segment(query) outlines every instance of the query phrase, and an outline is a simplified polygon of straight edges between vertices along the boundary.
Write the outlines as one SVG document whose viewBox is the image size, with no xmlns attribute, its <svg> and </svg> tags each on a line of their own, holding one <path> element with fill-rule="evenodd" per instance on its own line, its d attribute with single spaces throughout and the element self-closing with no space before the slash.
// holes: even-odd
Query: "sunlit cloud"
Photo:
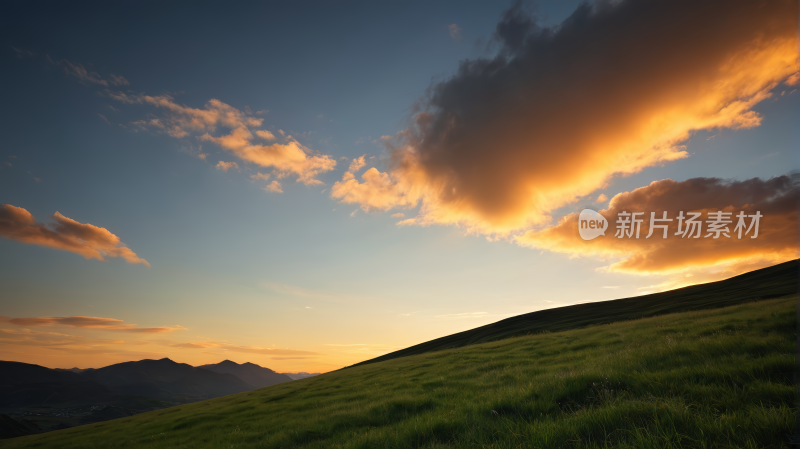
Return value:
<svg viewBox="0 0 800 449">
<path fill-rule="evenodd" d="M 0 316 L 0 322 L 7 322 L 19 326 L 26 326 L 30 327 L 59 325 L 86 329 L 109 330 L 136 333 L 167 333 L 186 329 L 182 326 L 164 327 L 139 327 L 135 324 L 127 324 L 122 320 L 110 318 L 105 318 L 86 316 L 48 317 L 10 318 L 11 317 Z"/>
<path fill-rule="evenodd" d="M 263 188 L 265 190 L 270 192 L 279 193 L 283 193 L 282 184 L 278 181 L 277 180 L 273 180 L 267 185 Z"/>
<path fill-rule="evenodd" d="M 365 159 L 366 155 L 362 155 L 362 156 L 353 159 L 350 165 L 349 164 L 348 172 L 353 173 L 353 174 L 357 172 L 366 165 L 366 163 Z"/>
<path fill-rule="evenodd" d="M 657 0 L 584 3 L 557 28 L 541 28 L 517 6 L 503 14 L 494 38 L 502 45 L 496 58 L 464 61 L 455 76 L 431 86 L 409 128 L 390 138 L 381 138 L 392 156 L 385 173 L 371 167 L 359 179 L 349 170 L 331 189 L 331 197 L 343 203 L 358 205 L 367 212 L 420 206 L 418 215 L 398 223 L 402 225 L 459 225 L 472 232 L 508 238 L 551 223 L 553 211 L 591 195 L 615 177 L 635 174 L 646 168 L 689 157 L 684 145 L 695 131 L 725 128 L 737 130 L 759 126 L 762 118 L 752 107 L 773 95 L 770 90 L 797 72 L 797 3 L 787 0 L 764 3 L 745 0 L 698 2 L 686 0 Z"/>
<path fill-rule="evenodd" d="M 231 169 L 239 171 L 239 165 L 235 162 L 231 162 L 219 161 L 216 166 L 217 169 L 221 170 L 226 172 Z"/>
<path fill-rule="evenodd" d="M 323 184 L 315 177 L 335 168 L 337 162 L 331 156 L 317 153 L 301 144 L 291 136 L 279 130 L 283 142 L 277 142 L 265 145 L 255 142 L 256 136 L 267 141 L 277 140 L 275 135 L 269 131 L 257 128 L 262 126 L 264 119 L 252 115 L 248 110 L 242 111 L 215 99 L 209 100 L 203 108 L 194 108 L 177 103 L 172 96 L 166 94 L 153 96 L 141 94 L 130 94 L 106 90 L 105 95 L 122 103 L 150 105 L 163 111 L 162 117 L 153 116 L 132 123 L 140 128 L 155 130 L 179 139 L 193 135 L 200 140 L 212 142 L 244 161 L 263 167 L 273 168 L 272 175 L 279 179 L 289 176 L 296 176 L 298 181 L 310 187 Z M 219 129 L 227 129 L 228 133 L 218 134 Z M 275 191 L 278 185 L 273 184 L 270 190 Z"/>
<path fill-rule="evenodd" d="M 372 344 L 359 343 L 355 344 L 326 344 L 324 345 L 339 348 L 340 352 L 356 354 L 376 355 L 380 355 L 402 348 L 383 344 Z"/>
<path fill-rule="evenodd" d="M 132 351 L 120 346 L 127 344 L 136 347 L 149 344 L 148 342 L 138 341 L 125 341 L 85 337 L 53 332 L 42 331 L 27 329 L 10 329 L 0 328 L 0 352 L 6 353 L 11 352 L 14 347 L 25 348 L 26 356 L 32 350 L 41 349 L 60 352 L 71 355 L 112 355 L 120 357 L 139 358 L 150 358 L 161 355 L 156 352 L 150 352 L 138 350 Z"/>
<path fill-rule="evenodd" d="M 572 257 L 590 257 L 612 262 L 603 269 L 614 273 L 680 275 L 684 282 L 668 281 L 667 286 L 686 284 L 686 270 L 693 270 L 691 283 L 714 280 L 800 257 L 798 246 L 798 205 L 800 195 L 789 176 L 781 176 L 764 181 L 758 178 L 742 181 L 727 181 L 715 178 L 695 178 L 680 182 L 668 179 L 653 182 L 648 186 L 621 193 L 612 198 L 607 209 L 599 211 L 610 223 L 605 235 L 590 241 L 581 240 L 578 231 L 578 213 L 573 213 L 563 217 L 557 225 L 540 231 L 531 231 L 517 238 L 517 242 L 525 246 L 568 254 Z M 622 212 L 643 212 L 640 238 L 615 238 L 618 214 Z M 699 213 L 703 224 L 699 238 L 693 238 L 697 233 L 675 235 L 678 229 L 678 215 L 682 210 L 687 218 L 689 212 Z M 726 226 L 729 237 L 714 238 L 708 235 L 709 212 L 728 212 L 731 223 Z M 735 229 L 739 220 L 735 217 L 742 212 L 748 216 L 760 213 L 758 235 L 754 239 L 755 227 L 747 234 L 745 228 L 741 239 Z M 656 228 L 649 239 L 652 212 L 658 220 L 662 218 L 665 211 L 672 221 L 652 223 L 668 226 L 666 239 L 661 228 Z M 749 229 L 752 218 L 745 218 L 745 224 Z"/>
<path fill-rule="evenodd" d="M 96 259 L 104 262 L 106 257 L 120 257 L 130 263 L 139 263 L 149 267 L 151 265 L 145 260 L 140 258 L 130 249 L 123 244 L 118 237 L 106 229 L 88 224 L 83 224 L 64 216 L 58 212 L 50 217 L 56 222 L 48 226 L 36 222 L 33 216 L 25 209 L 7 204 L 0 205 L 0 236 L 23 243 L 39 245 L 80 254 L 87 259 Z"/>
<path fill-rule="evenodd" d="M 316 352 L 290 349 L 286 348 L 276 348 L 252 346 L 243 346 L 220 342 L 203 341 L 198 342 L 172 343 L 168 345 L 171 347 L 185 349 L 205 349 L 212 348 L 221 349 L 227 351 L 244 353 L 262 355 L 287 356 L 301 356 L 306 357 L 323 355 Z"/>
</svg>

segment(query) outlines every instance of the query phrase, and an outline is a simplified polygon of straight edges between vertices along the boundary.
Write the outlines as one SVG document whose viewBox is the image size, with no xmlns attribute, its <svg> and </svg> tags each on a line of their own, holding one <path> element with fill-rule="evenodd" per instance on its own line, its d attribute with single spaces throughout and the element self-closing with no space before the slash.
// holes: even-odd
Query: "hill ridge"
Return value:
<svg viewBox="0 0 800 449">
<path fill-rule="evenodd" d="M 482 326 L 421 343 L 346 367 L 342 369 L 403 357 L 483 343 L 539 332 L 555 332 L 620 321 L 650 317 L 665 314 L 735 305 L 754 300 L 780 297 L 798 292 L 798 271 L 800 267 L 800 258 L 787 262 L 741 274 L 724 280 L 688 286 L 677 289 L 646 295 L 580 304 L 541 310 L 508 318 Z"/>
</svg>

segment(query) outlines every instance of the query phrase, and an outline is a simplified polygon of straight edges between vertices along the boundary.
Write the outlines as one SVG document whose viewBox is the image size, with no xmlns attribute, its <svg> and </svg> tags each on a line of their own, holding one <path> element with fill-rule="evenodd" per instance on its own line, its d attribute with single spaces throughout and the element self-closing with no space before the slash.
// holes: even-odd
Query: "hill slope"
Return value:
<svg viewBox="0 0 800 449">
<path fill-rule="evenodd" d="M 783 447 L 794 425 L 794 395 L 793 380 L 797 295 L 718 309 L 680 313 L 553 333 L 530 335 L 370 364 L 252 391 L 96 424 L 2 441 L 7 448 L 238 448 L 474 448 L 638 448 Z"/>
<path fill-rule="evenodd" d="M 229 374 L 233 375 L 242 380 L 254 388 L 259 388 L 284 382 L 292 381 L 293 379 L 288 376 L 276 372 L 270 369 L 248 362 L 242 364 L 238 364 L 230 360 L 226 360 L 217 364 L 210 364 L 197 367 L 218 373 Z"/>
<path fill-rule="evenodd" d="M 516 316 L 470 330 L 432 340 L 352 365 L 357 366 L 413 355 L 455 348 L 543 331 L 554 332 L 599 324 L 654 316 L 684 311 L 723 307 L 738 304 L 756 299 L 767 299 L 797 293 L 800 259 L 754 271 L 721 281 L 690 286 L 670 291 L 628 298 L 548 309 Z"/>
</svg>

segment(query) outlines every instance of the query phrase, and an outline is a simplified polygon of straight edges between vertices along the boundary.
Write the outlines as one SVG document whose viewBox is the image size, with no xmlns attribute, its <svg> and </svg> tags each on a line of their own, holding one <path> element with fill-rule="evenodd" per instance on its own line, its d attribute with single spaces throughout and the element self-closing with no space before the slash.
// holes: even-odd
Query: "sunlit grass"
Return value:
<svg viewBox="0 0 800 449">
<path fill-rule="evenodd" d="M 792 372 L 794 368 L 796 295 L 719 309 L 674 314 L 555 333 L 544 333 L 359 366 L 315 377 L 230 396 L 91 425 L 0 442 L 4 447 L 113 448 L 434 448 L 457 447 L 513 448 L 746 448 L 783 447 L 795 424 Z"/>
</svg>

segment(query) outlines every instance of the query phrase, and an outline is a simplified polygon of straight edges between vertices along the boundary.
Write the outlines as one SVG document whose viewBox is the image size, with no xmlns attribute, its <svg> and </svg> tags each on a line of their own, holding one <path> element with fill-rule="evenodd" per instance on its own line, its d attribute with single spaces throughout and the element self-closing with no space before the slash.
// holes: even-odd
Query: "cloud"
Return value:
<svg viewBox="0 0 800 449">
<path fill-rule="evenodd" d="M 391 215 L 392 218 L 404 218 L 405 216 L 405 214 L 403 213 L 396 213 Z"/>
<path fill-rule="evenodd" d="M 91 338 L 52 332 L 45 332 L 28 329 L 10 329 L 0 328 L 0 350 L 6 354 L 14 353 L 10 348 L 17 347 L 22 347 L 23 351 L 15 354 L 36 355 L 31 349 L 44 349 L 58 351 L 71 357 L 77 355 L 111 355 L 125 359 L 158 358 L 159 353 L 126 350 L 120 347 L 123 343 L 138 347 L 149 343 L 145 341 L 126 341 Z"/>
<path fill-rule="evenodd" d="M 238 171 L 239 167 L 237 163 L 235 162 L 229 162 L 219 161 L 216 166 L 217 169 L 222 170 L 226 172 L 230 169 L 234 169 Z"/>
<path fill-rule="evenodd" d="M 340 349 L 341 352 L 357 354 L 367 354 L 378 355 L 387 353 L 401 348 L 395 347 L 383 344 L 325 344 L 325 346 L 330 346 L 345 349 Z"/>
<path fill-rule="evenodd" d="M 264 190 L 275 193 L 283 193 L 282 186 L 280 182 L 276 180 L 274 180 L 262 189 L 264 189 Z"/>
<path fill-rule="evenodd" d="M 268 141 L 276 140 L 276 138 L 270 131 L 266 130 L 256 130 L 255 133 L 260 137 Z"/>
<path fill-rule="evenodd" d="M 448 27 L 449 34 L 451 38 L 457 41 L 462 41 L 462 38 L 460 32 L 464 30 L 456 25 L 458 24 L 449 24 Z"/>
<path fill-rule="evenodd" d="M 88 224 L 83 224 L 64 216 L 58 212 L 51 216 L 55 223 L 49 224 L 50 228 L 41 223 L 36 222 L 33 216 L 25 209 L 7 204 L 2 204 L 0 208 L 0 236 L 24 243 L 35 244 L 79 254 L 88 259 L 96 259 L 104 262 L 106 257 L 120 257 L 130 263 L 140 263 L 148 267 L 151 265 L 145 260 L 140 258 L 130 249 L 123 244 L 118 237 L 106 229 Z"/>
<path fill-rule="evenodd" d="M 357 172 L 366 165 L 365 158 L 366 154 L 361 156 L 353 159 L 348 169 L 348 172 L 353 173 L 353 174 Z"/>
<path fill-rule="evenodd" d="M 110 83 L 117 86 L 127 86 L 130 84 L 127 79 L 126 79 L 122 76 L 117 76 L 113 74 L 109 74 L 111 79 Z"/>
<path fill-rule="evenodd" d="M 81 63 L 73 63 L 67 60 L 62 60 L 57 63 L 64 69 L 65 74 L 76 77 L 80 81 L 84 83 L 96 84 L 108 87 L 109 83 L 101 77 L 95 72 L 88 71 Z"/>
<path fill-rule="evenodd" d="M 259 172 L 257 174 L 249 176 L 253 179 L 260 179 L 266 181 L 268 181 L 270 178 L 270 174 L 263 174 Z"/>
<path fill-rule="evenodd" d="M 297 181 L 309 186 L 323 184 L 315 178 L 320 174 L 334 169 L 337 161 L 328 155 L 317 154 L 280 130 L 279 131 L 284 142 L 265 145 L 254 143 L 255 135 L 269 141 L 277 139 L 271 132 L 257 128 L 263 125 L 263 118 L 258 118 L 215 99 L 208 100 L 204 108 L 194 108 L 176 103 L 173 97 L 166 95 L 129 95 L 125 93 L 106 90 L 106 95 L 115 100 L 129 104 L 147 104 L 163 110 L 163 116 L 159 117 L 152 116 L 145 120 L 140 120 L 132 123 L 142 128 L 153 129 L 179 139 L 194 135 L 200 140 L 213 142 L 240 159 L 260 166 L 273 168 L 273 175 L 280 179 L 292 175 L 297 176 Z M 229 130 L 228 134 L 214 135 L 221 128 Z"/>
<path fill-rule="evenodd" d="M 217 348 L 229 351 L 263 355 L 288 356 L 301 356 L 305 357 L 322 355 L 316 352 L 276 348 L 269 348 L 254 346 L 249 346 L 233 345 L 221 342 L 189 342 L 187 343 L 173 343 L 168 345 L 171 347 L 186 349 L 198 349 Z"/>
<path fill-rule="evenodd" d="M 541 231 L 531 231 L 517 238 L 518 243 L 533 248 L 568 254 L 574 257 L 590 257 L 606 260 L 619 260 L 604 267 L 606 271 L 636 274 L 677 274 L 689 269 L 723 271 L 732 275 L 800 257 L 798 246 L 798 204 L 800 196 L 789 175 L 765 180 L 755 178 L 743 181 L 728 181 L 716 178 L 695 178 L 680 182 L 668 179 L 653 182 L 648 186 L 615 195 L 611 200 L 607 209 L 598 212 L 610 222 L 605 235 L 590 241 L 583 241 L 578 234 L 578 213 L 573 213 L 562 218 L 559 224 Z M 639 239 L 615 237 L 620 212 L 644 212 Z M 721 236 L 716 239 L 709 235 L 709 212 L 731 212 L 728 237 Z M 678 215 L 682 210 L 687 218 L 690 212 L 699 212 L 703 223 L 699 238 L 692 238 L 697 232 L 676 235 L 678 228 Z M 750 216 L 760 212 L 758 236 L 752 239 L 755 227 L 748 235 L 745 228 L 740 239 L 735 229 L 740 211 Z M 666 213 L 674 221 L 654 223 L 667 226 L 667 238 L 663 238 L 663 229 L 654 229 L 653 235 L 648 239 L 652 212 L 658 220 Z M 749 227 L 752 219 L 745 217 L 745 225 Z M 701 282 L 694 277 L 692 283 Z M 682 231 L 688 230 L 684 223 Z"/>
<path fill-rule="evenodd" d="M 204 153 L 202 149 L 202 145 L 198 145 L 196 149 L 192 144 L 187 147 L 181 147 L 178 151 L 185 153 L 202 160 L 205 161 L 209 153 Z M 125 125 L 119 125 L 124 126 Z"/>
<path fill-rule="evenodd" d="M 549 224 L 552 211 L 590 195 L 615 177 L 633 174 L 649 167 L 688 157 L 683 145 L 696 130 L 721 128 L 744 129 L 759 126 L 762 117 L 751 108 L 771 95 L 770 90 L 796 72 L 796 3 L 789 0 L 763 1 L 741 0 L 696 2 L 689 0 L 626 1 L 582 3 L 571 16 L 556 28 L 542 28 L 522 13 L 519 4 L 503 15 L 494 38 L 502 45 L 496 57 L 463 61 L 454 76 L 431 86 L 419 105 L 409 128 L 383 140 L 391 155 L 386 172 L 370 169 L 358 180 L 349 172 L 330 189 L 332 198 L 373 211 L 421 206 L 418 215 L 400 224 L 464 226 L 470 232 L 506 236 Z"/>
<path fill-rule="evenodd" d="M 111 330 L 136 333 L 166 333 L 186 329 L 180 326 L 170 327 L 152 327 L 140 328 L 133 324 L 127 324 L 122 320 L 110 318 L 104 318 L 85 316 L 53 317 L 9 318 L 11 317 L 0 316 L 0 322 L 7 322 L 15 325 L 32 327 L 41 326 L 59 325 L 91 329 Z"/>
<path fill-rule="evenodd" d="M 608 197 L 604 194 L 601 193 L 597 198 L 594 203 L 596 204 L 600 204 L 606 202 L 608 199 Z"/>
</svg>

